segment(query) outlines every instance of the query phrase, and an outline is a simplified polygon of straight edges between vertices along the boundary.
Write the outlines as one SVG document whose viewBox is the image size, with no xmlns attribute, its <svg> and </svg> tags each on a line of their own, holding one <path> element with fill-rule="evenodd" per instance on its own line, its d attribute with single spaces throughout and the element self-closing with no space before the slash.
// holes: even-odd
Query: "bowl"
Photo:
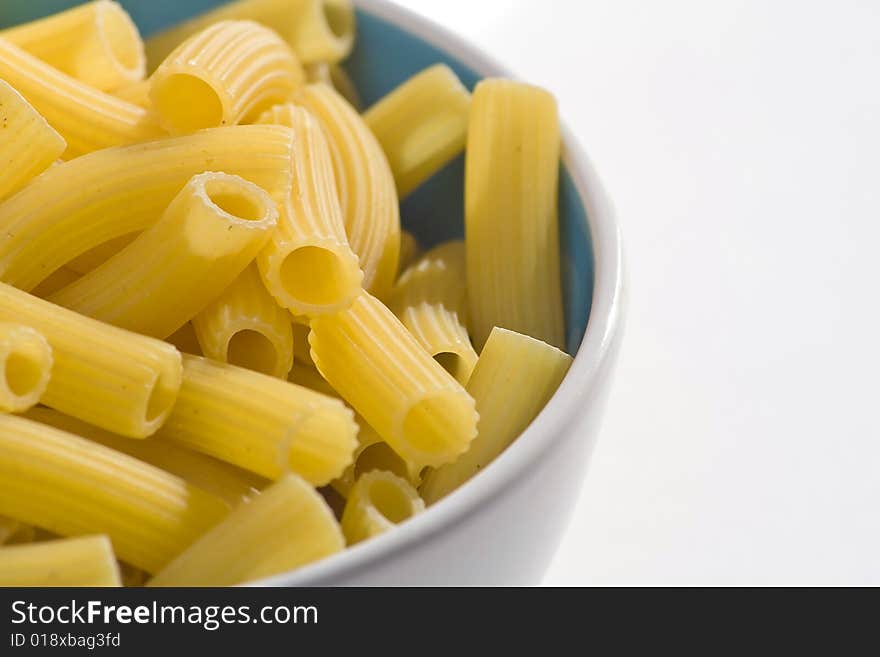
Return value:
<svg viewBox="0 0 880 657">
<path fill-rule="evenodd" d="M 599 430 L 621 338 L 624 301 L 620 236 L 612 207 L 589 160 L 564 127 L 560 188 L 560 233 L 567 347 L 576 356 L 566 379 L 538 417 L 507 451 L 461 488 L 395 530 L 304 568 L 256 582 L 268 586 L 420 585 L 527 585 L 539 583 L 565 531 L 584 479 L 590 455 Z M 484 76 L 512 76 L 500 65 L 448 31 L 385 0 L 356 0 L 358 19 L 357 45 L 346 66 L 367 106 L 413 74 L 436 62 L 446 62 L 470 88 Z M 458 158 L 402 203 L 402 222 L 427 246 L 463 234 L 463 158 Z M 145 36 L 222 2 L 218 0 L 122 0 Z M 78 4 L 78 0 L 11 0 L 0 11 L 0 27 L 31 19 Z"/>
</svg>

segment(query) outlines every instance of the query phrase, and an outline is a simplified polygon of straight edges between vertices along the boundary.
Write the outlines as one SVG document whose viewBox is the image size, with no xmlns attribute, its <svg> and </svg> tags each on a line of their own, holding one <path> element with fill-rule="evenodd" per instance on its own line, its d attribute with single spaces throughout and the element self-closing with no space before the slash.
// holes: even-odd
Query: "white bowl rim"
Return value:
<svg viewBox="0 0 880 657">
<path fill-rule="evenodd" d="M 316 586 L 331 584 L 414 547 L 466 518 L 468 514 L 503 492 L 525 470 L 532 467 L 581 413 L 583 401 L 597 384 L 604 366 L 612 358 L 615 343 L 622 329 L 623 295 L 623 263 L 620 234 L 613 207 L 590 161 L 563 122 L 563 141 L 562 158 L 586 211 L 594 254 L 594 283 L 592 304 L 586 332 L 566 378 L 538 417 L 508 449 L 475 477 L 422 513 L 383 535 L 354 546 L 320 561 L 289 572 L 247 583 L 252 586 Z M 501 65 L 454 33 L 430 20 L 387 0 L 353 0 L 357 7 L 401 28 L 462 62 L 482 76 L 514 77 Z"/>
</svg>

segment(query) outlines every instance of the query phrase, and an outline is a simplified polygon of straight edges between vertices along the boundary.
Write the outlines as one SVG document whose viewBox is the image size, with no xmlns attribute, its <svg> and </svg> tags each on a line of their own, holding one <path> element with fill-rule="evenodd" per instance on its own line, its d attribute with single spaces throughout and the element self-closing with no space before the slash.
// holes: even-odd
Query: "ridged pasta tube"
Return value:
<svg viewBox="0 0 880 657">
<path fill-rule="evenodd" d="M 323 485 L 339 475 L 351 461 L 357 429 L 351 410 L 339 401 L 285 381 L 249 370 L 195 356 L 184 355 L 184 380 L 173 411 L 156 437 L 211 456 L 271 479 L 276 479 L 288 472 L 294 472 L 314 485 Z"/>
<path fill-rule="evenodd" d="M 219 295 L 249 264 L 269 239 L 277 224 L 278 212 L 274 202 L 260 187 L 239 177 L 222 173 L 206 172 L 193 177 L 177 195 L 157 222 L 142 233 L 130 244 L 97 268 L 51 296 L 52 302 L 93 318 L 145 335 L 163 339 L 171 335 Z"/>
<path fill-rule="evenodd" d="M 346 231 L 351 248 L 358 255 L 364 275 L 363 288 L 383 300 L 390 292 L 397 273 L 400 248 L 400 222 L 398 201 L 393 176 L 381 147 L 356 110 L 332 88 L 323 84 L 311 84 L 304 87 L 295 95 L 294 102 L 308 109 L 320 122 L 328 138 Z"/>
<path fill-rule="evenodd" d="M 292 324 L 289 313 L 280 307 L 266 289 L 255 264 L 252 264 L 215 300 L 194 317 L 192 322 L 202 353 L 209 358 L 285 379 L 293 364 L 294 350 Z"/>
<path fill-rule="evenodd" d="M 3 138 L 0 142 L 0 161 L 4 165 L 0 177 L 0 201 L 14 194 L 34 178 L 48 168 L 66 150 L 66 142 L 26 100 L 23 96 L 5 81 L 0 80 L 0 125 L 3 131 Z"/>
<path fill-rule="evenodd" d="M 296 181 L 287 212 L 283 213 L 277 229 L 257 260 L 266 287 L 279 304 L 297 314 L 311 316 L 334 312 L 350 305 L 360 291 L 363 278 L 358 259 L 347 241 L 327 141 L 317 121 L 304 109 L 292 106 L 273 107 L 268 116 L 260 117 L 260 122 L 282 122 L 293 130 L 295 142 L 293 158 L 293 176 Z M 279 120 L 275 112 L 284 112 L 284 118 Z"/>
<path fill-rule="evenodd" d="M 479 350 L 493 327 L 498 326 L 526 334 L 561 348 L 565 347 L 561 286 L 557 210 L 560 143 L 560 131 L 556 101 L 549 93 L 539 88 L 508 80 L 492 79 L 481 82 L 475 90 L 470 118 L 466 158 L 465 209 L 469 317 L 472 339 Z"/>
<path fill-rule="evenodd" d="M 151 80 L 147 79 L 119 88 L 112 92 L 114 96 L 129 103 L 133 104 L 146 109 L 150 107 L 152 102 L 150 96 Z"/>
<path fill-rule="evenodd" d="M 146 584 L 153 587 L 178 586 L 230 586 L 289 571 L 340 551 L 344 548 L 344 538 L 333 513 L 319 493 L 304 480 L 293 475 L 286 475 L 252 499 L 240 505 L 221 523 L 209 531 Z"/>
<path fill-rule="evenodd" d="M 24 416 L 30 419 L 82 437 L 128 455 L 181 478 L 193 485 L 224 500 L 231 507 L 250 496 L 266 484 L 264 479 L 206 455 L 198 453 L 165 441 L 155 440 L 130 440 L 48 408 L 36 407 L 27 411 Z"/>
<path fill-rule="evenodd" d="M 0 513 L 64 536 L 104 533 L 110 537 L 117 557 L 150 572 L 156 572 L 227 514 L 227 507 L 222 501 L 174 476 L 128 456 L 74 435 L 13 415 L 0 416 Z"/>
<path fill-rule="evenodd" d="M 456 380 L 428 355 L 390 310 L 367 293 L 363 293 L 350 308 L 337 314 L 313 319 L 309 338 L 312 355 L 318 370 L 331 385 L 379 434 L 401 456 L 419 466 L 436 466 L 453 460 L 467 449 L 476 432 L 477 417 L 473 400 Z"/>
<path fill-rule="evenodd" d="M 48 386 L 53 363 L 52 350 L 44 336 L 33 328 L 19 324 L 0 321 L 0 412 L 20 412 L 29 408 L 38 402 Z"/>
<path fill-rule="evenodd" d="M 182 134 L 205 128 L 234 125 L 255 118 L 266 109 L 289 98 L 295 88 L 304 83 L 306 74 L 290 47 L 271 29 L 251 21 L 221 21 L 192 36 L 175 49 L 151 76 L 150 93 L 151 106 L 159 116 L 160 123 L 172 134 Z"/>
<path fill-rule="evenodd" d="M 159 136 L 161 131 L 144 109 L 100 91 L 61 72 L 0 37 L 0 77 L 17 89 L 67 142 L 64 157 L 68 159 L 100 149 L 143 141 Z"/>
<path fill-rule="evenodd" d="M 120 574 L 110 539 L 105 535 L 94 535 L 0 548 L 0 587 L 88 587 L 92 586 L 115 587 L 121 585 Z"/>
<path fill-rule="evenodd" d="M 0 282 L 0 321 L 23 323 L 42 333 L 52 349 L 53 367 L 48 385 L 41 398 L 42 403 L 93 424 L 132 438 L 143 438 L 153 433 L 166 419 L 174 403 L 181 384 L 181 356 L 174 347 L 163 342 L 108 325 L 60 307 Z"/>
<path fill-rule="evenodd" d="M 380 143 L 391 167 L 396 183 L 399 197 L 404 198 L 464 150 L 466 139 L 471 98 L 467 90 L 452 70 L 444 64 L 437 64 L 412 77 L 380 100 L 365 112 L 364 119 Z"/>
<path fill-rule="evenodd" d="M 0 37 L 14 44 L 55 68 L 86 84 L 103 91 L 110 91 L 143 79 L 146 65 L 143 43 L 137 28 L 126 11 L 116 2 L 105 0 L 94 0 L 68 10 L 37 20 L 0 31 Z"/>
<path fill-rule="evenodd" d="M 461 241 L 452 241 L 432 249 L 401 275 L 390 300 L 389 307 L 425 350 L 464 386 L 467 382 L 478 358 L 471 344 L 466 327 L 467 308 L 465 260 L 465 244 Z"/>
<path fill-rule="evenodd" d="M 60 267 L 76 257 L 112 239 L 145 229 L 157 219 L 190 178 L 205 171 L 218 170 L 243 177 L 265 189 L 279 205 L 290 196 L 293 137 L 289 128 L 277 126 L 239 126 L 201 131 L 192 135 L 100 151 L 51 168 L 16 195 L 0 205 L 0 280 L 29 291 Z"/>
<path fill-rule="evenodd" d="M 419 486 L 422 480 L 422 467 L 414 463 L 407 461 L 393 450 L 362 418 L 358 418 L 360 429 L 358 436 L 358 445 L 354 454 L 354 462 L 345 470 L 341 476 L 331 482 L 333 489 L 343 497 L 347 497 L 353 484 L 364 474 L 377 470 L 386 471 L 404 479 L 413 487 Z"/>
<path fill-rule="evenodd" d="M 310 327 L 307 321 L 305 322 L 297 321 L 295 316 L 292 327 L 294 342 L 294 357 L 295 361 L 313 368 L 314 364 L 312 360 L 308 340 L 308 336 L 310 331 Z"/>
<path fill-rule="evenodd" d="M 378 470 L 374 470 L 360 476 L 350 490 L 340 523 L 348 545 L 353 545 L 362 541 L 382 534 L 424 510 L 425 506 L 417 491 L 405 480 L 389 472 Z"/>
<path fill-rule="evenodd" d="M 496 327 L 487 341 L 466 388 L 475 400 L 480 416 L 478 427 L 479 432 L 470 449 L 454 462 L 429 472 L 419 490 L 428 504 L 435 502 L 460 486 L 492 461 L 518 437 L 535 418 L 553 395 L 565 376 L 573 359 L 569 355 L 545 343 L 527 336 Z"/>
<path fill-rule="evenodd" d="M 253 20 L 271 28 L 281 35 L 304 63 L 327 61 L 336 62 L 345 58 L 352 49 L 355 33 L 355 18 L 351 0 L 239 0 L 209 11 L 151 37 L 147 40 L 146 47 L 149 69 L 154 70 L 169 53 L 188 37 L 219 21 L 228 20 Z"/>
</svg>

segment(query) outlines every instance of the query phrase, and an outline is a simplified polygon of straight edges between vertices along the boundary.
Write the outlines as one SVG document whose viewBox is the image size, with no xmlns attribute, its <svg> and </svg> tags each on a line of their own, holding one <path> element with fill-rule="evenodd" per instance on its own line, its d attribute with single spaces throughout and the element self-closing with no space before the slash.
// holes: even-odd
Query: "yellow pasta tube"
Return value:
<svg viewBox="0 0 880 657">
<path fill-rule="evenodd" d="M 416 237 L 410 232 L 402 229 L 401 234 L 399 264 L 400 273 L 402 273 L 421 256 L 422 252 L 421 247 Z"/>
<path fill-rule="evenodd" d="M 471 98 L 467 90 L 452 70 L 444 64 L 438 64 L 427 69 L 409 79 L 375 104 L 364 115 L 364 120 L 376 136 L 387 157 L 396 181 L 398 194 L 402 199 L 463 151 L 466 139 Z"/>
<path fill-rule="evenodd" d="M 368 292 L 381 299 L 386 298 L 391 289 L 397 272 L 400 247 L 400 221 L 398 200 L 391 171 L 381 147 L 358 113 L 334 90 L 323 83 L 304 86 L 295 96 L 295 102 L 309 110 L 320 122 L 328 138 L 346 231 L 351 248 L 359 257 L 364 276 L 362 285 Z"/>
<path fill-rule="evenodd" d="M 48 386 L 53 361 L 51 348 L 43 335 L 29 326 L 0 321 L 0 412 L 19 412 L 29 408 L 38 402 Z"/>
<path fill-rule="evenodd" d="M 128 456 L 74 435 L 13 415 L 0 416 L 0 513 L 64 536 L 104 533 L 110 537 L 117 557 L 150 572 L 157 571 L 228 513 L 224 502 L 174 476 Z"/>
<path fill-rule="evenodd" d="M 324 61 L 306 66 L 306 76 L 309 83 L 323 83 L 332 86 L 354 108 L 360 112 L 363 105 L 358 91 L 353 81 L 342 67 L 338 64 L 331 64 Z"/>
<path fill-rule="evenodd" d="M 493 327 L 498 326 L 526 334 L 558 347 L 564 348 L 564 332 L 561 290 L 557 211 L 560 142 L 560 132 L 556 102 L 552 95 L 541 89 L 509 80 L 494 79 L 481 82 L 475 90 L 469 125 L 466 161 L 465 209 L 468 293 L 471 335 L 479 350 Z"/>
<path fill-rule="evenodd" d="M 0 548 L 0 587 L 91 587 L 95 586 L 114 587 L 121 585 L 120 571 L 114 555 L 110 539 L 104 535 L 94 535 Z"/>
<path fill-rule="evenodd" d="M 66 141 L 67 145 L 64 155 L 68 159 L 100 149 L 147 140 L 162 133 L 143 108 L 133 105 L 76 80 L 52 67 L 0 37 L 0 77 L 16 88 Z"/>
<path fill-rule="evenodd" d="M 23 187 L 31 180 L 49 167 L 66 150 L 66 142 L 26 100 L 11 86 L 0 78 L 0 125 L 3 132 L 3 138 L 0 142 L 0 162 L 3 168 L 0 174 L 0 201 L 12 195 Z"/>
<path fill-rule="evenodd" d="M 395 316 L 379 301 L 364 292 L 348 310 L 333 315 L 312 319 L 309 339 L 312 355 L 318 370 L 331 385 L 379 434 L 398 454 L 419 466 L 436 466 L 453 460 L 467 449 L 476 432 L 477 417 L 473 400 L 456 380 L 428 355 Z"/>
<path fill-rule="evenodd" d="M 155 587 L 178 586 L 230 586 L 289 571 L 340 551 L 344 548 L 344 538 L 333 513 L 319 493 L 304 480 L 294 475 L 286 475 L 252 499 L 240 505 L 222 522 L 209 531 L 146 584 Z"/>
<path fill-rule="evenodd" d="M 327 61 L 336 62 L 345 58 L 352 49 L 355 33 L 355 18 L 351 0 L 240 0 L 222 6 L 166 30 L 148 39 L 146 45 L 149 69 L 153 70 L 185 39 L 219 21 L 230 20 L 252 20 L 272 28 L 289 44 L 304 63 Z"/>
<path fill-rule="evenodd" d="M 332 312 L 349 306 L 360 291 L 363 278 L 357 256 L 353 253 L 346 236 L 327 142 L 317 121 L 304 109 L 291 106 L 270 109 L 269 115 L 260 118 L 260 122 L 276 122 L 276 112 L 286 110 L 283 124 L 290 126 L 294 133 L 293 176 L 296 181 L 287 212 L 283 213 L 278 227 L 269 243 L 256 260 L 267 288 L 279 304 L 297 314 L 310 316 Z"/>
<path fill-rule="evenodd" d="M 235 125 L 254 118 L 271 106 L 284 101 L 305 81 L 305 73 L 290 47 L 272 30 L 251 21 L 221 21 L 192 36 L 175 49 L 151 76 L 150 91 L 151 105 L 158 115 L 161 124 L 172 134 L 180 134 L 206 128 Z"/>
<path fill-rule="evenodd" d="M 380 535 L 424 510 L 425 506 L 417 491 L 405 480 L 389 472 L 378 470 L 374 470 L 359 477 L 349 493 L 342 517 L 341 526 L 348 545 L 353 545 L 367 539 Z"/>
<path fill-rule="evenodd" d="M 103 91 L 110 91 L 143 79 L 146 63 L 143 44 L 137 28 L 126 11 L 116 2 L 105 0 L 95 0 L 47 17 L 0 31 L 0 37 L 16 45 L 55 68 L 86 84 Z"/>
<path fill-rule="evenodd" d="M 439 246 L 428 252 L 401 276 L 392 295 L 389 306 L 422 347 L 462 384 L 466 384 L 477 359 L 477 355 L 470 343 L 466 327 L 467 298 L 466 293 L 465 250 L 463 241 L 452 241 Z"/>
<path fill-rule="evenodd" d="M 193 485 L 223 500 L 232 507 L 250 496 L 265 485 L 265 480 L 253 474 L 212 458 L 165 441 L 155 440 L 130 440 L 48 408 L 38 407 L 28 410 L 24 417 L 82 437 L 133 457 L 183 479 Z"/>
<path fill-rule="evenodd" d="M 285 379 L 293 364 L 294 350 L 292 325 L 289 313 L 278 305 L 265 288 L 256 266 L 252 264 L 215 300 L 194 317 L 192 322 L 202 353 L 209 358 Z"/>
<path fill-rule="evenodd" d="M 0 280 L 29 291 L 61 266 L 78 256 L 108 241 L 146 228 L 158 218 L 190 178 L 205 171 L 217 170 L 242 177 L 266 190 L 279 205 L 290 196 L 292 136 L 290 129 L 277 126 L 239 126 L 202 131 L 192 135 L 100 151 L 49 169 L 16 195 L 0 205 Z"/>
<path fill-rule="evenodd" d="M 264 374 L 199 357 L 184 355 L 184 380 L 173 411 L 156 437 L 213 457 L 271 479 L 276 479 L 288 472 L 294 472 L 314 485 L 323 485 L 339 475 L 351 461 L 357 428 L 351 410 L 338 400 Z"/>
<path fill-rule="evenodd" d="M 113 95 L 122 100 L 146 109 L 151 107 L 150 91 L 151 85 L 151 80 L 147 79 L 120 88 L 113 91 Z"/>
<path fill-rule="evenodd" d="M 141 234 L 128 246 L 94 270 L 51 296 L 52 302 L 107 323 L 161 339 L 171 335 L 221 293 L 248 265 L 270 237 L 277 223 L 278 213 L 273 201 L 261 188 L 239 177 L 221 173 L 206 172 L 192 177 L 170 204 L 160 220 Z"/>
<path fill-rule="evenodd" d="M 460 486 L 492 461 L 526 429 L 553 395 L 565 376 L 572 361 L 569 355 L 545 343 L 527 336 L 496 327 L 492 332 L 481 354 L 467 387 L 468 392 L 474 397 L 479 414 L 478 433 L 469 450 L 452 463 L 429 472 L 419 490 L 428 504 L 435 502 Z"/>
<path fill-rule="evenodd" d="M 0 321 L 17 322 L 30 326 L 45 337 L 52 349 L 53 366 L 48 386 L 41 398 L 42 403 L 88 422 L 129 437 L 142 438 L 152 434 L 168 416 L 181 384 L 181 356 L 171 345 L 108 325 L 60 307 L 0 282 Z"/>
</svg>

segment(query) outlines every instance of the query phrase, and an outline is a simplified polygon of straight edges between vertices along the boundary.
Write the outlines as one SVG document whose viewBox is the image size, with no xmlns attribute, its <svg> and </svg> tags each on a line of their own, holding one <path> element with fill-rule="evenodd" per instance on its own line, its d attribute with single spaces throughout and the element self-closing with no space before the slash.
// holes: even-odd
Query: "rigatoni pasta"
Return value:
<svg viewBox="0 0 880 657">
<path fill-rule="evenodd" d="M 251 21 L 225 21 L 216 23 L 192 36 L 175 49 L 151 76 L 149 97 L 162 125 L 172 134 L 188 133 L 200 129 L 233 125 L 253 119 L 273 104 L 284 102 L 305 79 L 305 72 L 291 49 L 274 31 Z"/>
<path fill-rule="evenodd" d="M 0 142 L 0 160 L 3 164 L 3 170 L 0 176 L 0 201 L 12 195 L 56 161 L 66 149 L 66 142 L 30 104 L 24 99 L 20 93 L 6 82 L 0 79 L 0 123 L 3 127 L 3 138 Z"/>
<path fill-rule="evenodd" d="M 102 91 L 111 91 L 143 79 L 146 65 L 143 43 L 137 28 L 127 13 L 118 3 L 107 0 L 94 0 L 53 15 L 0 31 L 0 38 L 14 44 L 55 68 L 88 85 Z"/>
<path fill-rule="evenodd" d="M 206 171 L 191 178 L 170 204 L 161 218 L 115 256 L 50 297 L 52 302 L 93 318 L 146 335 L 161 338 L 171 335 L 221 293 L 244 270 L 270 238 L 277 224 L 278 210 L 269 195 L 259 187 L 237 176 Z"/>
<path fill-rule="evenodd" d="M 477 359 L 466 328 L 467 312 L 465 257 L 465 246 L 463 241 L 453 241 L 433 248 L 401 275 L 396 285 L 389 304 L 391 309 L 426 351 L 463 385 L 467 383 Z"/>
<path fill-rule="evenodd" d="M 560 131 L 556 101 L 549 93 L 536 87 L 508 80 L 492 79 L 479 83 L 474 93 L 468 133 L 465 190 L 465 224 L 469 317 L 472 340 L 481 349 L 493 327 L 498 326 L 526 334 L 561 348 L 564 344 L 557 210 L 560 143 Z"/>
<path fill-rule="evenodd" d="M 558 387 L 568 370 L 572 360 L 569 355 L 539 340 L 496 327 L 489 337 L 466 388 L 476 401 L 476 406 L 479 413 L 478 433 L 469 450 L 454 462 L 429 472 L 420 490 L 423 497 L 430 504 L 440 499 L 469 479 L 493 460 L 531 423 Z"/>
<path fill-rule="evenodd" d="M 559 128 L 555 100 L 539 88 L 504 80 L 482 81 L 472 96 L 446 64 L 431 65 L 398 86 L 362 115 L 359 92 L 339 61 L 353 48 L 355 18 L 351 0 L 236 0 L 159 34 L 148 42 L 151 76 L 145 79 L 141 36 L 124 10 L 112 0 L 93 0 L 71 10 L 0 32 L 0 238 L 0 584 L 39 585 L 213 586 L 238 584 L 295 569 L 389 530 L 443 497 L 488 465 L 533 421 L 565 375 L 572 358 L 563 352 L 557 211 Z M 454 235 L 455 212 L 437 230 L 403 231 L 400 201 L 465 149 L 465 239 L 435 244 Z M 408 220 L 422 206 L 422 197 L 405 204 Z M 372 96 L 379 76 L 363 88 Z"/>
<path fill-rule="evenodd" d="M 121 585 L 120 573 L 110 540 L 105 534 L 55 540 L 0 548 L 0 587 L 115 587 Z"/>
<path fill-rule="evenodd" d="M 64 536 L 104 533 L 110 537 L 118 557 L 150 572 L 157 572 L 205 531 L 225 517 L 228 508 L 221 500 L 188 484 L 181 479 L 128 456 L 74 435 L 13 415 L 0 415 L 0 513 Z"/>
<path fill-rule="evenodd" d="M 165 420 L 175 402 L 181 383 L 181 356 L 171 345 L 96 321 L 55 305 L 0 282 L 0 321 L 21 323 L 32 327 L 45 337 L 52 349 L 53 366 L 48 385 L 41 398 L 42 403 L 101 427 L 134 438 L 143 438 L 153 433 Z"/>
<path fill-rule="evenodd" d="M 252 264 L 211 303 L 192 319 L 192 323 L 202 354 L 210 358 L 285 379 L 293 364 L 294 352 L 293 329 L 290 314 L 280 307 L 266 289 L 255 264 Z"/>
<path fill-rule="evenodd" d="M 342 532 L 332 512 L 318 492 L 302 479 L 293 475 L 286 475 L 249 501 L 240 505 L 221 523 L 208 532 L 148 582 L 148 586 L 228 586 L 280 573 L 333 554 L 345 547 Z"/>
<path fill-rule="evenodd" d="M 296 94 L 294 102 L 306 108 L 320 121 L 329 142 L 336 182 L 347 235 L 352 249 L 358 256 L 364 273 L 363 288 L 381 300 L 389 294 L 397 272 L 400 247 L 400 223 L 398 202 L 392 174 L 381 147 L 358 113 L 335 90 L 324 84 L 311 84 L 304 87 Z"/>
<path fill-rule="evenodd" d="M 346 401 L 350 403 L 395 451 L 419 466 L 436 466 L 453 460 L 467 449 L 476 432 L 476 414 L 473 400 L 456 380 L 428 355 L 395 316 L 377 299 L 364 292 L 350 308 L 332 315 L 312 319 L 309 338 L 312 355 L 318 370 Z"/>
<path fill-rule="evenodd" d="M 471 99 L 470 94 L 452 70 L 447 65 L 437 64 L 412 77 L 364 112 L 364 119 L 381 145 L 391 167 L 397 187 L 398 194 L 402 199 L 464 150 Z"/>
<path fill-rule="evenodd" d="M 26 412 L 23 416 L 35 421 L 87 439 L 128 455 L 179 477 L 189 483 L 224 500 L 231 508 L 267 484 L 265 479 L 203 454 L 189 450 L 167 441 L 153 440 L 130 440 L 45 407 L 35 407 Z"/>
<path fill-rule="evenodd" d="M 356 255 L 352 252 L 345 233 L 327 141 L 317 121 L 304 109 L 291 106 L 275 107 L 260 122 L 281 123 L 290 127 L 294 133 L 295 146 L 292 161 L 294 178 L 297 182 L 279 225 L 270 242 L 258 257 L 258 265 L 268 290 L 282 306 L 299 315 L 311 316 L 333 312 L 349 306 L 360 291 L 363 275 Z"/>
<path fill-rule="evenodd" d="M 146 44 L 149 69 L 153 70 L 185 39 L 219 21 L 230 20 L 252 20 L 271 28 L 282 36 L 305 64 L 324 61 L 335 62 L 347 56 L 353 46 L 355 26 L 354 12 L 350 0 L 238 0 L 212 10 L 151 37 Z"/>
<path fill-rule="evenodd" d="M 0 412 L 20 412 L 29 408 L 38 402 L 48 386 L 53 362 L 51 347 L 43 335 L 31 327 L 19 324 L 0 321 Z"/>
<path fill-rule="evenodd" d="M 145 229 L 155 221 L 190 178 L 202 172 L 216 170 L 240 176 L 262 187 L 279 204 L 290 195 L 293 136 L 288 128 L 277 126 L 239 126 L 204 131 L 188 136 L 105 150 L 53 167 L 13 197 L 0 205 L 0 280 L 26 290 L 33 288 L 58 268 L 79 255 L 112 239 Z"/>
<path fill-rule="evenodd" d="M 375 470 L 360 476 L 350 490 L 340 523 L 348 545 L 353 545 L 362 541 L 382 534 L 424 510 L 425 506 L 417 491 L 405 480 L 389 472 L 379 470 Z"/>
<path fill-rule="evenodd" d="M 351 461 L 357 428 L 350 410 L 338 400 L 264 374 L 199 357 L 184 355 L 183 383 L 172 413 L 155 437 L 211 456 L 268 478 L 276 479 L 288 472 L 294 472 L 314 485 L 323 485 L 339 475 Z"/>
<path fill-rule="evenodd" d="M 98 90 L 63 73 L 0 37 L 0 77 L 18 90 L 68 143 L 64 156 L 70 158 L 104 148 L 143 141 L 159 136 L 161 131 L 144 109 Z"/>
</svg>

